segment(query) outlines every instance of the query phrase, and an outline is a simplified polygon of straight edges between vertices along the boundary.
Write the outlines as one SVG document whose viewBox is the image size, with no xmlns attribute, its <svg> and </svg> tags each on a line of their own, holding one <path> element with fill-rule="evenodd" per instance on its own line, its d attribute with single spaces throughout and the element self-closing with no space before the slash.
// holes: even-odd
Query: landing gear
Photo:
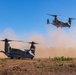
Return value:
<svg viewBox="0 0 76 75">
<path fill-rule="evenodd" d="M 17 58 L 20 59 L 20 57 Z"/>
<path fill-rule="evenodd" d="M 9 58 L 13 59 L 13 57 L 11 57 Z"/>
<path fill-rule="evenodd" d="M 30 59 L 33 60 L 33 57 Z"/>
</svg>

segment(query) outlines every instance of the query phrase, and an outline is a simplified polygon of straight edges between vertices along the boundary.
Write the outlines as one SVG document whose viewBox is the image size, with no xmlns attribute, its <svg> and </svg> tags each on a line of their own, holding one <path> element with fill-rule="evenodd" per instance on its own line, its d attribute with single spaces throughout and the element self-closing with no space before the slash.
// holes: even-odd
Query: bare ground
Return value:
<svg viewBox="0 0 76 75">
<path fill-rule="evenodd" d="M 32 59 L 34 60 L 26 59 L 18 59 L 20 60 L 16 59 L 12 59 L 14 60 L 8 59 L 0 59 L 0 75 L 76 75 L 76 59 L 69 61 L 55 61 L 50 58 L 46 59 Z"/>
</svg>

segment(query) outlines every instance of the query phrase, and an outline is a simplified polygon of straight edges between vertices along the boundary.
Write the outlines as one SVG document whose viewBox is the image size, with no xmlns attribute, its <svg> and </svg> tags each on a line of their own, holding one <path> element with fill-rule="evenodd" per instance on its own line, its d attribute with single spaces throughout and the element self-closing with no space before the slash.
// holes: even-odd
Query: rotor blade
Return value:
<svg viewBox="0 0 76 75">
<path fill-rule="evenodd" d="M 69 19 L 61 15 L 57 15 L 47 14 L 48 15 L 55 17 L 59 16 L 60 17 L 64 18 L 65 19 Z"/>
<path fill-rule="evenodd" d="M 13 41 L 15 40 L 7 40 L 8 42 Z M 7 41 L 5 40 L 0 40 L 1 41 Z"/>
<path fill-rule="evenodd" d="M 4 40 L 0 40 L 1 41 L 6 41 Z"/>
<path fill-rule="evenodd" d="M 47 14 L 47 15 L 55 17 L 59 16 L 57 15 Z"/>
<path fill-rule="evenodd" d="M 13 40 L 8 40 L 6 41 L 11 42 Z"/>
<path fill-rule="evenodd" d="M 70 18 L 68 19 L 75 20 L 76 18 Z"/>
<path fill-rule="evenodd" d="M 33 44 L 38 44 L 38 43 L 31 41 L 33 42 L 28 42 L 26 43 Z"/>
<path fill-rule="evenodd" d="M 6 37 L 4 40 L 0 40 L 1 41 L 7 41 L 8 42 L 12 40 L 8 40 Z"/>
<path fill-rule="evenodd" d="M 10 41 L 19 42 L 23 42 L 25 41 L 15 40 L 8 40 L 10 43 Z"/>
<path fill-rule="evenodd" d="M 13 42 L 11 41 L 18 42 L 23 42 L 25 41 L 15 40 L 7 40 L 9 42 Z M 6 40 L 0 40 L 0 41 L 4 41 L 5 43 Z"/>
</svg>

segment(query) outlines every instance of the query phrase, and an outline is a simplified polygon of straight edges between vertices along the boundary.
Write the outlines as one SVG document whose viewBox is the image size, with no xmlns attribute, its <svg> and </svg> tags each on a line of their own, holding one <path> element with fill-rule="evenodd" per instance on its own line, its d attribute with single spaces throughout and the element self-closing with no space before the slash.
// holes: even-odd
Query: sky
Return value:
<svg viewBox="0 0 76 75">
<path fill-rule="evenodd" d="M 50 27 L 54 27 L 52 25 L 48 26 L 46 23 L 47 18 L 49 18 L 52 22 L 53 18 L 53 17 L 47 15 L 48 13 L 50 14 L 54 14 L 61 15 L 68 18 L 69 17 L 76 17 L 76 9 L 75 11 L 76 4 L 76 0 L 0 0 L 0 33 L 3 33 L 4 31 L 9 29 L 13 31 L 18 37 L 23 35 L 28 36 L 29 36 L 34 33 L 35 34 L 37 33 L 42 35 L 45 36 L 47 35 L 47 32 Z M 72 27 L 75 26 L 76 21 L 73 21 L 72 23 Z M 64 19 L 59 17 L 59 20 L 68 21 Z M 63 30 L 67 29 L 66 30 L 69 28 L 63 28 Z"/>
</svg>

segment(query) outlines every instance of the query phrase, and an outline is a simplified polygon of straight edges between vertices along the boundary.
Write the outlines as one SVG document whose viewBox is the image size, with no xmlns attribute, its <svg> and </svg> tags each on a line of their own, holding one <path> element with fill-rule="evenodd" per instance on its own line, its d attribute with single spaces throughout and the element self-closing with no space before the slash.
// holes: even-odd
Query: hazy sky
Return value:
<svg viewBox="0 0 76 75">
<path fill-rule="evenodd" d="M 0 32 L 1 34 L 4 30 L 9 28 L 10 29 L 14 31 L 14 33 L 18 36 L 22 35 L 22 34 L 27 36 L 33 33 L 38 33 L 44 35 L 42 36 L 46 36 L 47 35 L 47 31 L 49 27 L 55 27 L 51 25 L 52 26 L 48 26 L 46 23 L 47 18 L 49 18 L 51 20 L 54 18 L 52 17 L 47 15 L 47 13 L 54 14 L 56 14 L 64 16 L 68 18 L 69 17 L 76 17 L 76 0 L 0 0 Z M 73 21 L 72 23 L 72 27 L 75 26 L 76 21 Z M 66 21 L 68 20 L 63 19 L 59 17 L 60 20 Z M 68 29 L 70 28 L 63 28 L 63 30 Z"/>
</svg>

